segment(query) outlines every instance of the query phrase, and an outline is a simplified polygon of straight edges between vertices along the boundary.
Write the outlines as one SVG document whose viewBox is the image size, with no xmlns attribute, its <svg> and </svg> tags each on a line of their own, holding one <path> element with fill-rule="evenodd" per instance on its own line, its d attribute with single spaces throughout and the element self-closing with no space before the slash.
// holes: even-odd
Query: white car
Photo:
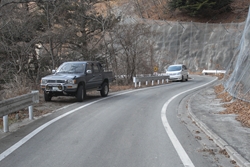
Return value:
<svg viewBox="0 0 250 167">
<path fill-rule="evenodd" d="M 188 81 L 188 74 L 189 76 L 188 70 L 186 66 L 182 64 L 177 64 L 175 65 L 170 65 L 167 69 L 166 73 L 169 77 L 170 80 L 183 81 Z"/>
</svg>

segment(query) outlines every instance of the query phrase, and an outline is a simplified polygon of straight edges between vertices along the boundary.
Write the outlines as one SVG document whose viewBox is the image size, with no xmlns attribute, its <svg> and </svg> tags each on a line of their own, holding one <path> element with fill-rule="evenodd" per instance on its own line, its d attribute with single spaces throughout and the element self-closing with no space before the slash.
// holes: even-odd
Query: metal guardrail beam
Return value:
<svg viewBox="0 0 250 167">
<path fill-rule="evenodd" d="M 4 132 L 8 132 L 9 131 L 8 124 L 8 115 L 14 112 L 18 111 L 27 107 L 29 107 L 29 119 L 33 119 L 33 106 L 31 106 L 35 103 L 39 103 L 39 91 L 32 91 L 31 93 L 24 95 L 23 95 L 9 99 L 2 101 L 0 101 L 0 117 L 3 117 L 4 131 Z"/>
<path fill-rule="evenodd" d="M 2 101 L 0 101 L 0 117 L 10 114 L 19 110 L 25 108 L 34 104 L 35 103 L 39 103 L 39 93 L 38 91 L 34 91 L 34 92 L 24 95 L 23 95 L 9 99 Z"/>
<path fill-rule="evenodd" d="M 210 73 L 217 74 L 222 73 L 226 73 L 226 71 L 224 70 L 203 70 L 202 73 L 203 74 L 205 75 Z"/>
</svg>

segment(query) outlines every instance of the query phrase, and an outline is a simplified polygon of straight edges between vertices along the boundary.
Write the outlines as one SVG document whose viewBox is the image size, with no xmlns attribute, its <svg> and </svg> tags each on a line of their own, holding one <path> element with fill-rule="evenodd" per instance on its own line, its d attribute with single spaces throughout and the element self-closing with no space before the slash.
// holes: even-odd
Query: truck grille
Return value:
<svg viewBox="0 0 250 167">
<path fill-rule="evenodd" d="M 47 84 L 48 83 L 65 83 L 65 80 L 48 80 Z"/>
</svg>

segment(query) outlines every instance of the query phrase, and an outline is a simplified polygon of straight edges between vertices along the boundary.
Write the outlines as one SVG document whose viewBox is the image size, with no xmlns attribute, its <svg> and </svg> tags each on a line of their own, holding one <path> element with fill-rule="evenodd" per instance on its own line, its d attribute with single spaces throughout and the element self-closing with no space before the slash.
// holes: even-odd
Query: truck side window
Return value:
<svg viewBox="0 0 250 167">
<path fill-rule="evenodd" d="M 94 64 L 93 67 L 94 73 L 99 73 L 99 66 L 96 64 Z"/>
<path fill-rule="evenodd" d="M 92 65 L 88 63 L 86 69 L 86 71 L 89 70 L 93 71 L 92 70 Z"/>
<path fill-rule="evenodd" d="M 97 66 L 99 67 L 99 71 L 102 72 L 104 72 L 104 70 L 102 66 L 102 64 L 98 63 Z"/>
<path fill-rule="evenodd" d="M 80 73 L 84 71 L 84 64 L 78 64 L 76 67 L 75 71 L 76 73 Z"/>
</svg>

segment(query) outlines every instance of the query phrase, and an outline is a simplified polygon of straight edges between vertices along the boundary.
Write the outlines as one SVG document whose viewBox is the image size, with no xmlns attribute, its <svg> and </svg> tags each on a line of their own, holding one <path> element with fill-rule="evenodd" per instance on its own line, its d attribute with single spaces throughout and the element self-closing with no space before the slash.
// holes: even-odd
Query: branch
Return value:
<svg viewBox="0 0 250 167">
<path fill-rule="evenodd" d="M 36 2 L 38 2 L 38 0 L 12 0 L 5 2 L 3 2 L 0 0 L 0 9 L 5 6 L 10 4 L 23 3 Z"/>
</svg>

